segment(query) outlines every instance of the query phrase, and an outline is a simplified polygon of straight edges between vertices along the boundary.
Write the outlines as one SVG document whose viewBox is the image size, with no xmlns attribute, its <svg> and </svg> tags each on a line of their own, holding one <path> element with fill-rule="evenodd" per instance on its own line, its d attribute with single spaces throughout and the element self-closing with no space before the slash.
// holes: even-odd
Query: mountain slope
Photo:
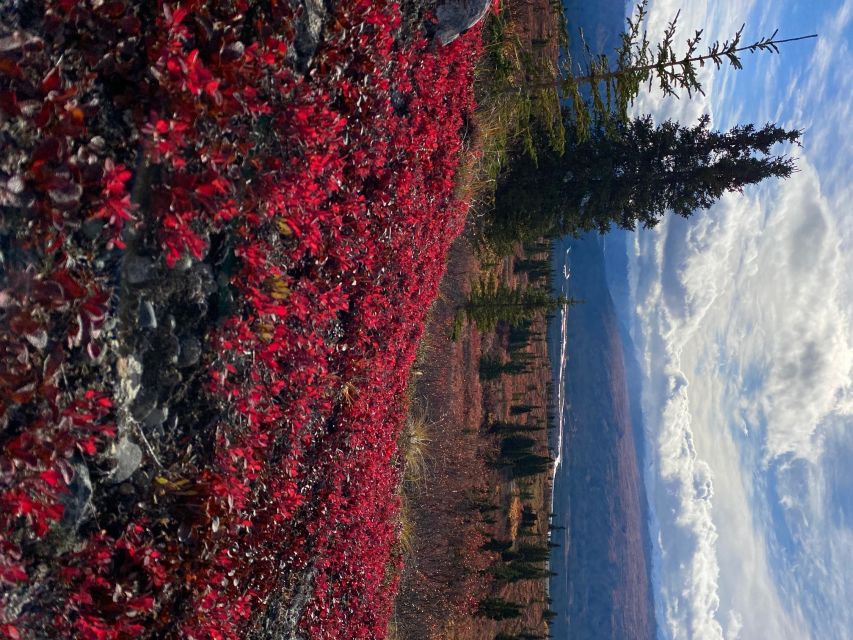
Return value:
<svg viewBox="0 0 853 640">
<path fill-rule="evenodd" d="M 558 575 L 551 581 L 551 593 L 558 616 L 552 626 L 555 639 L 643 639 L 656 637 L 645 537 L 644 490 L 638 465 L 625 372 L 625 365 L 618 323 L 606 282 L 603 257 L 597 236 L 588 236 L 567 242 L 571 247 L 572 281 L 571 294 L 585 302 L 570 309 L 568 338 L 570 356 L 566 390 L 570 408 L 563 446 L 563 463 L 555 480 L 554 523 L 567 528 L 555 532 L 553 540 L 562 546 L 555 550 L 551 567 Z"/>
</svg>

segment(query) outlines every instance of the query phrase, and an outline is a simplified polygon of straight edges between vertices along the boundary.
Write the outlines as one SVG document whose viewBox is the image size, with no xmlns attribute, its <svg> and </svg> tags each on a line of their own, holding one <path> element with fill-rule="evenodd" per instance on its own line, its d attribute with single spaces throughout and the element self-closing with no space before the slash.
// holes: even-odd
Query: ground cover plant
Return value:
<svg viewBox="0 0 853 640">
<path fill-rule="evenodd" d="M 309 638 L 372 638 L 386 630 L 395 580 L 397 437 L 404 414 L 406 380 L 429 303 L 435 297 L 447 248 L 464 223 L 466 205 L 452 197 L 464 123 L 473 110 L 472 67 L 480 48 L 477 30 L 439 50 L 388 0 L 349 0 L 335 3 L 318 34 L 300 3 L 237 0 L 219 3 L 50 0 L 0 4 L 0 251 L 0 636 L 15 638 L 266 638 L 294 628 Z"/>
</svg>

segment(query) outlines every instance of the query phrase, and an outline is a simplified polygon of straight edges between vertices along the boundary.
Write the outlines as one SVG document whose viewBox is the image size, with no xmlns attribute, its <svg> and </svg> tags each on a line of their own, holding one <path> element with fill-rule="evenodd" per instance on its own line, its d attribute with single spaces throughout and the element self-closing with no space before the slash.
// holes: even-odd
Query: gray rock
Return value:
<svg viewBox="0 0 853 640">
<path fill-rule="evenodd" d="M 296 17 L 294 23 L 296 35 L 293 47 L 289 56 L 296 69 L 302 73 L 306 72 L 315 53 L 321 39 L 324 24 L 328 14 L 328 9 L 324 0 L 298 0 L 290 2 L 296 9 Z"/>
<path fill-rule="evenodd" d="M 157 320 L 154 308 L 151 302 L 140 298 L 138 314 L 138 324 L 140 328 L 157 329 Z"/>
<path fill-rule="evenodd" d="M 442 45 L 448 45 L 484 18 L 492 4 L 492 0 L 445 0 L 437 6 L 436 14 L 438 22 L 435 37 Z"/>
<path fill-rule="evenodd" d="M 195 336 L 190 336 L 182 339 L 180 346 L 180 352 L 177 363 L 179 367 L 188 367 L 194 365 L 199 361 L 201 353 L 201 345 L 199 340 Z"/>
<path fill-rule="evenodd" d="M 157 390 L 144 386 L 136 396 L 131 406 L 130 412 L 132 417 L 136 422 L 140 423 L 144 422 L 155 409 L 157 405 L 157 401 L 158 397 Z"/>
<path fill-rule="evenodd" d="M 82 226 L 82 232 L 85 238 L 89 240 L 97 239 L 103 231 L 105 225 L 103 220 L 95 218 L 84 222 Z"/>
<path fill-rule="evenodd" d="M 313 564 L 300 573 L 297 584 L 289 589 L 284 589 L 282 584 L 274 591 L 269 599 L 265 613 L 254 617 L 253 625 L 247 635 L 247 640 L 306 640 L 300 628 L 299 621 L 310 601 L 314 586 L 317 569 Z"/>
<path fill-rule="evenodd" d="M 177 363 L 180 350 L 180 343 L 178 339 L 175 335 L 172 334 L 163 339 L 159 349 L 161 358 L 164 363 L 173 364 Z M 172 318 L 172 327 L 174 327 L 174 321 Z"/>
<path fill-rule="evenodd" d="M 169 410 L 168 406 L 162 406 L 156 408 L 148 414 L 143 423 L 143 426 L 149 429 L 157 429 L 165 422 L 169 414 Z"/>
<path fill-rule="evenodd" d="M 110 481 L 117 484 L 125 481 L 140 467 L 142 460 L 142 451 L 140 447 L 131 441 L 125 436 L 120 439 L 118 443 L 114 446 L 114 458 L 116 465 L 109 477 Z"/>
<path fill-rule="evenodd" d="M 124 266 L 126 279 L 129 284 L 134 285 L 138 285 L 150 280 L 153 274 L 153 265 L 150 259 L 142 256 L 130 255 L 126 257 Z"/>
<path fill-rule="evenodd" d="M 83 460 L 79 460 L 69 464 L 74 474 L 68 486 L 68 492 L 61 497 L 64 508 L 60 526 L 67 531 L 76 531 L 84 520 L 91 504 L 92 486 L 88 468 Z"/>
</svg>

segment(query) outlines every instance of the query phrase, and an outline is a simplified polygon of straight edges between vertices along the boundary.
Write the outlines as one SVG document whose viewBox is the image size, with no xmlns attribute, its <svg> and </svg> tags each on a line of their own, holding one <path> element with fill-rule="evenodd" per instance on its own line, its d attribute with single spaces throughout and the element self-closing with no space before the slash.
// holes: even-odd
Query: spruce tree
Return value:
<svg viewBox="0 0 853 640">
<path fill-rule="evenodd" d="M 544 78 L 536 82 L 526 82 L 514 90 L 521 93 L 553 88 L 571 104 L 570 120 L 577 136 L 584 139 L 599 125 L 611 132 L 616 123 L 627 121 L 630 107 L 643 87 L 657 86 L 665 96 L 705 94 L 698 70 L 707 64 L 719 69 L 726 64 L 737 70 L 743 68 L 741 54 L 761 52 L 779 53 L 779 45 L 815 38 L 816 34 L 787 38 L 778 37 L 778 29 L 771 34 L 747 43 L 743 41 L 744 24 L 728 39 L 711 41 L 703 52 L 704 30 L 699 29 L 685 39 L 683 52 L 675 53 L 680 10 L 670 21 L 659 42 L 653 44 L 648 38 L 645 28 L 648 0 L 640 0 L 632 17 L 627 18 L 627 28 L 620 36 L 620 44 L 612 56 L 591 51 L 585 42 L 582 56 L 576 60 L 567 52 L 555 77 Z"/>
<path fill-rule="evenodd" d="M 523 605 L 495 597 L 490 597 L 479 602 L 477 613 L 480 616 L 495 620 L 501 620 L 512 619 L 520 617 L 523 610 Z"/>
<path fill-rule="evenodd" d="M 614 226 L 629 230 L 654 227 L 668 210 L 686 218 L 697 210 L 710 208 L 725 192 L 737 191 L 770 177 L 788 178 L 796 169 L 794 159 L 770 153 L 776 143 L 799 143 L 800 130 L 788 130 L 771 123 L 759 128 L 751 124 L 738 126 L 724 132 L 710 130 L 708 116 L 702 117 L 697 124 L 686 127 L 670 120 L 656 126 L 650 116 L 642 116 L 618 126 L 618 135 L 608 135 L 602 128 L 585 141 L 575 140 L 566 155 L 540 158 L 538 167 L 522 161 L 502 179 L 491 223 L 491 233 L 501 242 L 527 235 L 551 236 L 594 230 L 604 233 Z"/>
<path fill-rule="evenodd" d="M 479 371 L 479 375 L 482 380 L 494 380 L 505 374 L 508 375 L 516 375 L 526 373 L 530 370 L 526 362 L 511 361 L 503 363 L 500 358 L 485 356 L 480 359 Z"/>
<path fill-rule="evenodd" d="M 545 289 L 521 286 L 509 287 L 492 277 L 483 279 L 475 285 L 467 301 L 457 309 L 457 325 L 464 319 L 475 323 L 479 330 L 485 332 L 494 330 L 500 321 L 512 326 L 517 326 L 534 318 L 551 312 L 562 306 L 576 304 L 576 300 L 562 296 L 554 297 Z"/>
</svg>

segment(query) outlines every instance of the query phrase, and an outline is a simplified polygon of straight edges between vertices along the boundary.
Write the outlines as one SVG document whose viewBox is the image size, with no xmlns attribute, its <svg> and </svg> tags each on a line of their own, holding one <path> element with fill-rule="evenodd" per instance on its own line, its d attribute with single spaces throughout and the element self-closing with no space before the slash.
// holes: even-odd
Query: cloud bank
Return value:
<svg viewBox="0 0 853 640">
<path fill-rule="evenodd" d="M 756 71 L 706 75 L 706 99 L 667 102 L 655 94 L 638 100 L 637 111 L 689 123 L 707 111 L 720 129 L 741 120 L 777 121 L 806 128 L 799 172 L 789 180 L 725 198 L 715 207 L 688 220 L 668 219 L 652 232 L 638 233 L 629 249 L 631 301 L 636 311 L 631 329 L 643 372 L 643 401 L 649 453 L 646 482 L 652 513 L 652 539 L 658 541 L 653 564 L 657 611 L 663 637 L 696 639 L 773 638 L 847 638 L 853 630 L 848 604 L 853 596 L 842 572 L 853 559 L 853 481 L 844 463 L 853 452 L 853 326 L 848 310 L 853 308 L 853 286 L 850 282 L 853 222 L 844 218 L 851 198 L 850 148 L 838 150 L 839 127 L 848 127 L 853 70 L 831 62 L 848 56 L 853 1 L 825 6 L 821 43 L 808 56 L 784 65 L 774 58 L 763 68 L 759 58 L 744 61 Z M 691 4 L 681 17 L 682 26 L 704 25 L 709 36 L 727 37 L 731 26 L 753 21 L 802 27 L 786 11 L 793 2 L 759 6 L 733 1 Z M 648 33 L 657 33 L 678 8 L 676 2 L 657 1 L 651 7 Z"/>
</svg>

